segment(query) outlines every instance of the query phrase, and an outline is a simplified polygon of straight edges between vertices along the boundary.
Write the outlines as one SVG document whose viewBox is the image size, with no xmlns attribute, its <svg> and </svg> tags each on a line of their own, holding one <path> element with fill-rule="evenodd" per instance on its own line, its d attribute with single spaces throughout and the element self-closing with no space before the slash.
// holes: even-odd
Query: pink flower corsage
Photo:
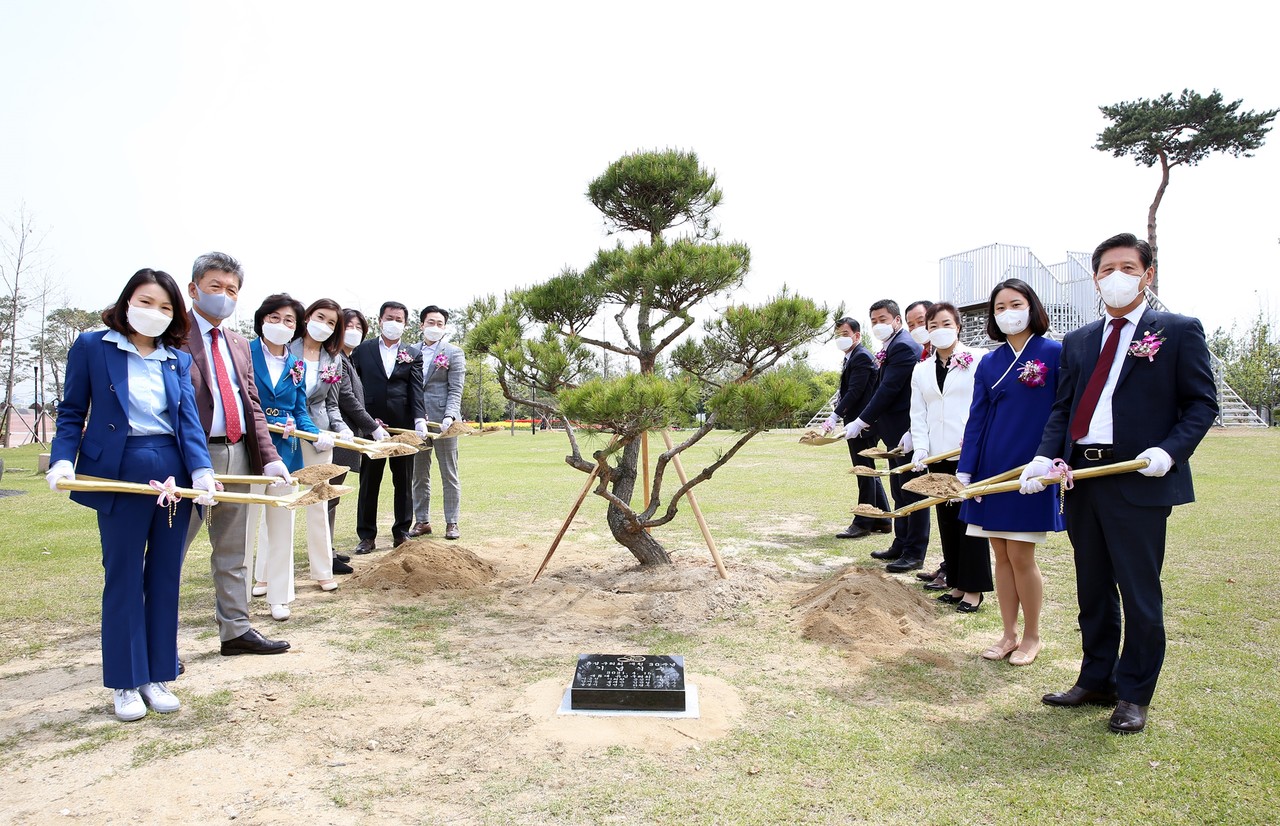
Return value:
<svg viewBox="0 0 1280 826">
<path fill-rule="evenodd" d="M 414 359 L 406 350 L 402 349 L 397 351 L 396 359 L 398 363 L 407 364 L 412 363 Z"/>
<path fill-rule="evenodd" d="M 1018 376 L 1018 380 L 1029 387 L 1040 387 L 1046 384 L 1046 376 L 1048 372 L 1047 366 L 1041 361 L 1037 359 L 1025 362 L 1021 368 Z"/>
<path fill-rule="evenodd" d="M 447 370 L 449 366 L 449 360 L 447 354 L 440 352 L 434 359 L 434 363 L 437 368 Z"/>
<path fill-rule="evenodd" d="M 332 363 L 320 371 L 320 380 L 326 384 L 335 384 L 340 382 L 342 378 L 342 372 L 337 365 Z"/>
<path fill-rule="evenodd" d="M 967 352 L 954 353 L 947 363 L 947 370 L 966 370 L 970 368 L 973 362 L 973 355 Z"/>
<path fill-rule="evenodd" d="M 883 349 L 874 354 L 874 358 L 878 367 L 882 366 L 886 359 L 887 355 L 887 351 Z"/>
<path fill-rule="evenodd" d="M 1146 358 L 1149 362 L 1153 361 L 1166 339 L 1161 334 L 1163 330 L 1159 330 L 1154 333 L 1145 330 L 1141 339 L 1132 343 L 1128 350 L 1128 355 L 1140 358 Z"/>
<path fill-rule="evenodd" d="M 301 359 L 297 359 L 289 371 L 289 375 L 294 385 L 298 385 L 303 382 L 305 375 L 305 364 Z"/>
</svg>

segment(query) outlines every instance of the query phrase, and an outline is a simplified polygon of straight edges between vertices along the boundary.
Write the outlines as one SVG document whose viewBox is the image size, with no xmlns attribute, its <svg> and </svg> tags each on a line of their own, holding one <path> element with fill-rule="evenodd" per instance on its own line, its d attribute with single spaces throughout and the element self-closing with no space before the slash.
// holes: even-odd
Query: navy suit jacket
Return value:
<svg viewBox="0 0 1280 826">
<path fill-rule="evenodd" d="M 885 358 L 879 368 L 879 384 L 874 393 L 858 417 L 870 425 L 874 425 L 877 434 L 890 447 L 895 447 L 902 436 L 910 427 L 911 378 L 922 351 L 922 346 L 913 340 L 904 325 L 885 345 Z"/>
<path fill-rule="evenodd" d="M 834 409 L 835 414 L 847 423 L 859 417 L 874 393 L 877 385 L 877 367 L 874 357 L 864 346 L 858 345 L 851 350 L 844 362 L 841 373 L 838 399 Z"/>
<path fill-rule="evenodd" d="M 1202 325 L 1199 319 L 1148 309 L 1142 315 L 1134 335 L 1135 343 L 1146 333 L 1157 333 L 1166 339 L 1153 359 L 1126 354 L 1113 395 L 1113 444 L 1116 462 L 1130 460 L 1149 447 L 1161 447 L 1174 461 L 1171 471 L 1160 478 L 1132 475 L 1132 483 L 1121 488 L 1128 503 L 1140 506 L 1171 506 L 1194 501 L 1189 459 L 1218 414 L 1217 393 Z M 1104 325 L 1103 319 L 1067 334 L 1063 343 L 1057 398 L 1045 428 L 1037 454 L 1048 457 L 1071 456 L 1070 426 L 1085 387 L 1100 355 Z"/>
<path fill-rule="evenodd" d="M 425 406 L 423 396 L 423 368 L 421 355 L 414 356 L 402 340 L 398 346 L 398 355 L 390 377 L 386 376 L 379 348 L 381 339 L 375 338 L 357 345 L 351 353 L 351 360 L 363 384 L 365 408 L 370 415 L 393 427 L 412 428 L 416 419 L 425 418 Z M 398 360 L 400 353 L 406 354 L 407 361 Z"/>
<path fill-rule="evenodd" d="M 66 459 L 75 465 L 77 473 L 112 479 L 119 479 L 130 427 L 128 416 L 128 355 L 114 343 L 102 340 L 107 331 L 81 333 L 70 348 L 65 377 L 64 398 L 58 408 L 55 437 L 51 447 L 51 463 Z M 175 477 L 189 476 L 195 469 L 212 466 L 197 408 L 190 376 L 192 361 L 191 355 L 175 348 L 169 348 L 177 357 L 166 361 L 163 373 L 169 416 L 184 466 L 172 468 Z M 70 499 L 105 514 L 110 513 L 118 494 L 74 491 Z"/>
</svg>

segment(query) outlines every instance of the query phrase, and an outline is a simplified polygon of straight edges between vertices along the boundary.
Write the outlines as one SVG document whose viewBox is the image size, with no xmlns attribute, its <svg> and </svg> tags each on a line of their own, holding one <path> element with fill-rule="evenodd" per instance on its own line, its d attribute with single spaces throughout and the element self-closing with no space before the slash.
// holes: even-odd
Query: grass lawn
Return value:
<svg viewBox="0 0 1280 826">
<path fill-rule="evenodd" d="M 859 668 L 799 637 L 793 623 L 754 620 L 749 613 L 684 634 L 655 625 L 632 635 L 637 647 L 684 653 L 691 667 L 731 682 L 742 697 L 744 713 L 725 737 L 666 758 L 619 746 L 591 754 L 591 772 L 552 762 L 512 762 L 471 789 L 474 799 L 463 823 L 1115 823 L 1277 823 L 1275 795 L 1280 786 L 1280 623 L 1275 594 L 1252 586 L 1280 582 L 1280 473 L 1280 431 L 1211 432 L 1193 461 L 1197 502 L 1173 511 L 1164 578 L 1169 650 L 1146 733 L 1124 738 L 1106 733 L 1106 710 L 1049 710 L 1038 697 L 1071 685 L 1080 659 L 1072 561 L 1066 534 L 1054 535 L 1037 553 L 1046 578 L 1045 648 L 1035 665 L 1021 670 L 975 656 L 1000 634 L 994 599 L 974 617 L 947 621 L 938 663 L 906 656 Z M 844 544 L 831 535 L 846 524 L 856 487 L 844 446 L 800 447 L 792 431 L 759 436 L 696 494 L 729 567 L 768 563 L 796 580 L 817 581 L 822 569 L 850 561 L 868 565 L 872 539 Z M 0 488 L 24 493 L 0 498 L 0 557 L 7 583 L 0 605 L 0 666 L 15 674 L 21 660 L 96 637 L 102 572 L 93 512 L 49 493 L 36 469 L 35 447 L 0 451 L 6 465 Z M 522 544 L 538 560 L 582 485 L 584 476 L 564 465 L 564 436 L 524 431 L 464 440 L 460 464 L 464 487 L 464 541 Z M 451 663 L 468 657 L 464 642 L 442 643 L 441 626 L 490 607 L 462 599 L 383 611 L 384 643 L 408 662 Z M 384 807 L 406 793 L 385 777 L 364 785 L 354 776 L 332 799 L 338 811 L 321 822 L 378 822 Z M 214 634 L 207 540 L 191 550 L 183 581 L 182 624 Z M 615 551 L 603 521 L 604 501 L 589 496 L 567 541 L 599 544 L 602 560 Z M 679 558 L 706 558 L 697 526 L 686 508 L 660 536 Z M 135 765 L 179 759 L 183 750 L 218 747 L 207 737 L 170 750 L 148 740 L 130 751 Z M 211 725 L 234 700 L 224 691 L 195 699 L 187 724 Z M 333 601 L 301 619 L 340 629 L 349 603 Z M 684 458 L 690 473 L 730 441 L 725 434 L 707 439 Z M 354 495 L 339 508 L 338 548 L 354 545 Z M 528 641 L 531 673 L 553 673 L 535 638 Z M 87 748 L 115 749 L 118 729 L 104 727 Z M 752 662 L 767 654 L 791 663 L 779 672 L 754 669 Z M 8 771 L 38 769 L 39 758 L 11 753 Z M 0 744 L 17 748 L 15 728 L 0 722 Z M 12 680 L 0 679 L 0 706 L 11 700 Z M 325 708 L 326 697 L 306 693 L 308 708 Z M 286 685 L 297 678 L 281 672 L 261 679 Z M 438 822 L 428 811 L 396 822 Z M 296 559 L 305 577 L 301 529 Z"/>
</svg>

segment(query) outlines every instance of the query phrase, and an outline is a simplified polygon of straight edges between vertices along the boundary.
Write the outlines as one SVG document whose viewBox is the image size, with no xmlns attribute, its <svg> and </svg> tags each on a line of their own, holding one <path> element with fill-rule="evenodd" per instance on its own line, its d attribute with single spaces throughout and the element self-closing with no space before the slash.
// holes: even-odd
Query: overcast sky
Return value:
<svg viewBox="0 0 1280 826">
<path fill-rule="evenodd" d="M 588 3 L 68 2 L 64 0 L 0 0 L 0 213 L 11 217 L 23 201 L 46 231 L 47 262 L 75 307 L 103 307 L 138 267 L 165 269 L 186 282 L 194 256 L 215 248 L 239 257 L 247 270 L 242 316 L 271 292 L 285 289 L 306 302 L 325 295 L 372 312 L 383 299 L 460 308 L 477 295 L 542 281 L 566 265 L 582 268 L 609 239 L 584 193 L 588 182 L 627 151 L 667 147 L 691 148 L 716 173 L 726 198 L 717 218 L 725 238 L 749 243 L 753 267 L 738 301 L 761 301 L 784 285 L 864 316 L 871 300 L 938 298 L 938 258 L 995 242 L 1026 245 L 1047 264 L 1126 229 L 1141 235 L 1160 173 L 1091 149 L 1104 123 L 1097 106 L 1191 88 L 1207 95 L 1214 87 L 1253 110 L 1280 106 L 1273 28 L 1261 5 L 1156 4 L 1080 3 L 891 4 L 698 2 Z M 1201 316 L 1209 329 L 1276 309 L 1280 253 L 1280 136 L 1250 158 L 1213 157 L 1195 169 L 1177 168 L 1159 215 L 1162 297 L 1174 310 Z M 811 348 L 816 368 L 839 363 L 834 347 Z"/>
</svg>

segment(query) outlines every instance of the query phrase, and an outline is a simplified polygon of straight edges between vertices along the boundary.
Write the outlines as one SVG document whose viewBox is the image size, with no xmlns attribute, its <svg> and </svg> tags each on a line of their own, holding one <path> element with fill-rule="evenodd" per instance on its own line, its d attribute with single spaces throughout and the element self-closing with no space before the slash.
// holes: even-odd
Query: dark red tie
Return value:
<svg viewBox="0 0 1280 826">
<path fill-rule="evenodd" d="M 1112 367 L 1118 347 L 1121 329 L 1127 321 L 1124 317 L 1111 320 L 1109 335 L 1104 344 L 1098 360 L 1085 388 L 1073 419 L 1070 434 L 1072 441 L 1077 441 L 1085 436 L 1088 431 L 1102 391 Z"/>
<path fill-rule="evenodd" d="M 233 444 L 238 443 L 243 434 L 237 407 L 231 387 L 231 382 L 219 348 L 219 328 L 212 328 L 210 332 L 212 357 L 226 424 L 226 434 L 229 442 Z"/>
</svg>

